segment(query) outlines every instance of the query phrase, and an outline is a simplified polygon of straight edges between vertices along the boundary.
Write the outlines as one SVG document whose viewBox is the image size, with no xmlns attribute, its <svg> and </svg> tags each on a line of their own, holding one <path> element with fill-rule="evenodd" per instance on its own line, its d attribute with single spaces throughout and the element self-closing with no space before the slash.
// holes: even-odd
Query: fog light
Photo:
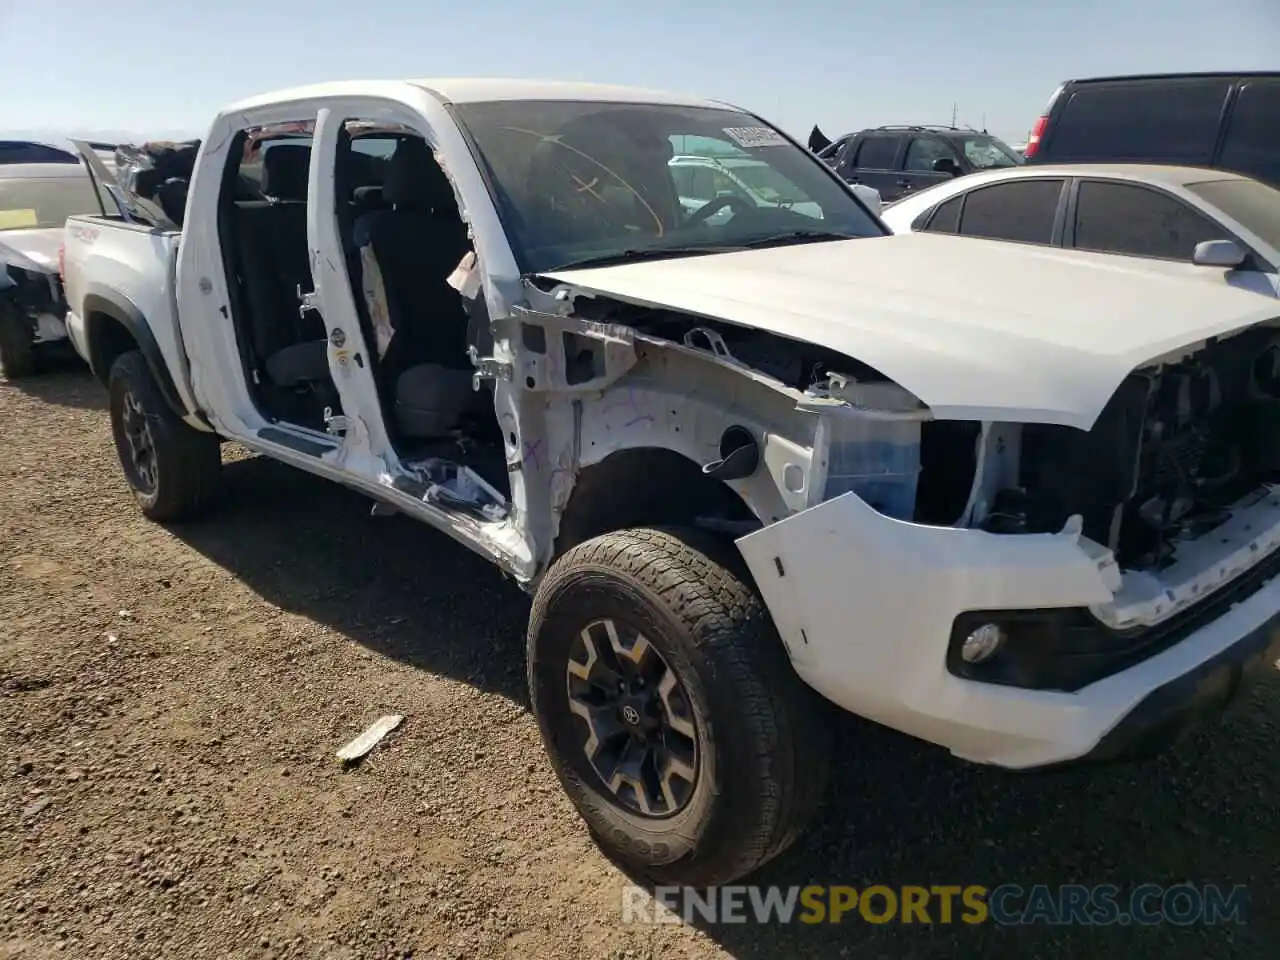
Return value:
<svg viewBox="0 0 1280 960">
<path fill-rule="evenodd" d="M 993 623 L 986 623 L 973 630 L 964 640 L 961 649 L 961 655 L 964 661 L 971 664 L 976 664 L 986 661 L 998 651 L 1006 639 L 1006 633 L 1000 625 Z"/>
</svg>

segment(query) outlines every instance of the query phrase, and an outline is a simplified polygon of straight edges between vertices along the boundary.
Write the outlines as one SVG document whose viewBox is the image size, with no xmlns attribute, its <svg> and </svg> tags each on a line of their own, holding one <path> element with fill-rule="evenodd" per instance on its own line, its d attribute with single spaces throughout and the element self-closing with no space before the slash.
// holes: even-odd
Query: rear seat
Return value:
<svg viewBox="0 0 1280 960">
<path fill-rule="evenodd" d="M 316 310 L 300 316 L 298 290 L 312 290 L 306 224 L 309 145 L 286 143 L 272 145 L 264 155 L 262 192 L 268 201 L 236 201 L 241 267 L 253 322 L 254 350 L 272 382 L 283 388 L 294 388 L 309 382 L 329 380 L 325 323 Z"/>
</svg>

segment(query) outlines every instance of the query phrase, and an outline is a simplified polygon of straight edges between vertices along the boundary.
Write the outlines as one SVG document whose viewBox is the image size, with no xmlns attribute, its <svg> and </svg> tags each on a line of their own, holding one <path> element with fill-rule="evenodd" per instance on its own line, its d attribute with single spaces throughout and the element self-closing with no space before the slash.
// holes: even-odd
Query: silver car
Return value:
<svg viewBox="0 0 1280 960">
<path fill-rule="evenodd" d="M 64 323 L 65 307 L 59 273 L 59 251 L 66 219 L 73 215 L 104 215 L 104 207 L 83 165 L 79 163 L 0 164 L 0 367 L 8 380 L 28 376 L 35 372 L 37 355 L 44 345 L 65 341 L 67 335 Z"/>
</svg>

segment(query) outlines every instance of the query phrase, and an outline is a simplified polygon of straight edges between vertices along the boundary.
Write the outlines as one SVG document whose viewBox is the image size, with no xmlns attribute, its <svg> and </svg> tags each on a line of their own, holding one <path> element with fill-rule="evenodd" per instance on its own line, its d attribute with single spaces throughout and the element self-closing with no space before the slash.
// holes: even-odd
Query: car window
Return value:
<svg viewBox="0 0 1280 960">
<path fill-rule="evenodd" d="M 1006 145 L 996 138 L 988 136 L 968 136 L 963 139 L 962 150 L 968 163 L 976 170 L 982 170 L 1018 166 L 1021 162 L 1015 153 Z"/>
<path fill-rule="evenodd" d="M 1241 179 L 1237 180 L 1219 180 L 1188 184 L 1187 189 L 1241 225 L 1276 250 L 1280 252 L 1280 190 L 1255 180 Z"/>
<path fill-rule="evenodd" d="M 958 232 L 964 236 L 1044 244 L 1052 243 L 1054 224 L 1064 181 L 1060 179 L 1017 180 L 976 189 L 966 193 Z"/>
<path fill-rule="evenodd" d="M 352 140 L 351 151 L 375 158 L 385 160 L 391 158 L 401 138 L 389 136 L 364 136 Z"/>
<path fill-rule="evenodd" d="M 69 216 L 77 215 L 102 215 L 102 208 L 91 181 L 86 174 L 70 177 L 0 178 L 0 230 L 62 227 Z"/>
<path fill-rule="evenodd" d="M 1197 244 L 1204 241 L 1230 238 L 1225 231 L 1177 198 L 1135 184 L 1086 180 L 1080 183 L 1075 216 L 1075 248 L 1164 259 L 1190 260 Z"/>
<path fill-rule="evenodd" d="M 1072 92 L 1049 131 L 1043 161 L 1159 160 L 1169 162 L 1206 163 L 1211 160 L 1218 134 L 1222 113 L 1233 82 L 1228 79 L 1198 79 L 1135 83 L 1083 85 Z"/>
<path fill-rule="evenodd" d="M 262 189 L 264 174 L 264 156 L 276 147 L 283 144 L 295 144 L 310 147 L 314 128 L 314 121 L 294 121 L 248 129 L 238 168 L 239 177 L 247 190 L 258 191 Z"/>
<path fill-rule="evenodd" d="M 1220 159 L 1222 168 L 1246 174 L 1280 186 L 1280 81 L 1250 81 L 1241 88 L 1229 122 Z"/>
<path fill-rule="evenodd" d="M 859 146 L 851 165 L 859 169 L 886 170 L 893 168 L 901 138 L 886 136 L 868 136 Z"/>
<path fill-rule="evenodd" d="M 934 211 L 925 228 L 926 232 L 932 232 L 952 234 L 956 233 L 959 225 L 961 208 L 964 200 L 964 195 L 962 194 L 945 202 Z"/>
<path fill-rule="evenodd" d="M 398 148 L 403 139 L 399 136 L 389 135 L 362 135 L 354 138 L 351 143 L 350 153 L 345 159 L 347 185 L 353 190 L 360 187 L 381 186 L 385 181 L 390 159 Z"/>
<path fill-rule="evenodd" d="M 939 159 L 947 158 L 956 161 L 955 151 L 946 142 L 936 137 L 917 137 L 912 139 L 908 147 L 903 168 L 908 171 L 934 173 L 934 163 Z"/>
</svg>

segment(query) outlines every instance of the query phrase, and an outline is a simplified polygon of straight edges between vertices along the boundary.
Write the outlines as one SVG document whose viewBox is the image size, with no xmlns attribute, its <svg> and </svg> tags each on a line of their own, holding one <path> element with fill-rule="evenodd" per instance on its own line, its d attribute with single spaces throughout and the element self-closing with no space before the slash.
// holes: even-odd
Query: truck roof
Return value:
<svg viewBox="0 0 1280 960">
<path fill-rule="evenodd" d="M 433 78 L 427 79 L 344 81 L 307 85 L 269 92 L 233 104 L 222 112 L 227 113 L 289 101 L 333 97 L 404 93 L 407 86 L 423 90 L 445 103 L 464 103 L 505 100 L 560 100 L 643 103 L 701 107 L 727 107 L 725 103 L 673 92 L 625 86 L 546 80 L 490 78 Z"/>
<path fill-rule="evenodd" d="M 1068 84 L 1083 84 L 1105 82 L 1128 81 L 1169 80 L 1223 78 L 1251 78 L 1280 76 L 1280 71 L 1206 71 L 1162 73 L 1110 75 L 1074 78 L 1064 82 Z"/>
</svg>

